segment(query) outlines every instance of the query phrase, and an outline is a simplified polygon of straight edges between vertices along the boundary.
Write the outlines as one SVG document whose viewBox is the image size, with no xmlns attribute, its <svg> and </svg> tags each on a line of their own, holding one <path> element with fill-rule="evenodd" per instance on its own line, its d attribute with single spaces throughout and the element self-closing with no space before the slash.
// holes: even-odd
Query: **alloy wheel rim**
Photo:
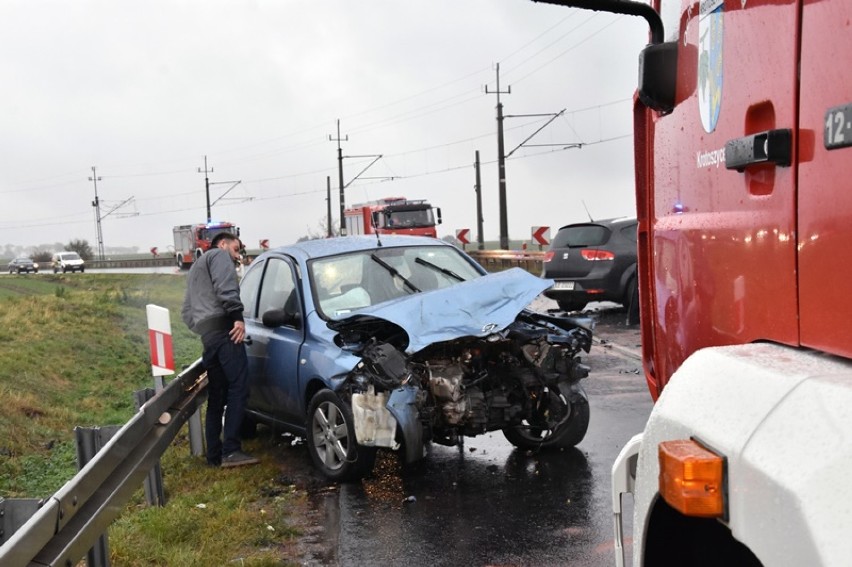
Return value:
<svg viewBox="0 0 852 567">
<path fill-rule="evenodd" d="M 335 470 L 341 468 L 347 459 L 349 435 L 345 419 L 339 407 L 331 402 L 322 402 L 314 413 L 312 431 L 317 456 L 328 469 Z"/>
</svg>

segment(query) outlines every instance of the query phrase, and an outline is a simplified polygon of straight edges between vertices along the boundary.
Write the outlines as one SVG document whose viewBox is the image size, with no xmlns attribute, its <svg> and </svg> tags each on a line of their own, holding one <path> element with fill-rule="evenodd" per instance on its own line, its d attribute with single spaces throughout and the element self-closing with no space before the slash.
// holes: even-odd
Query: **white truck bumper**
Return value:
<svg viewBox="0 0 852 567">
<path fill-rule="evenodd" d="M 617 567 L 624 567 L 625 563 L 623 523 L 623 514 L 622 495 L 628 493 L 633 494 L 635 483 L 638 457 L 642 442 L 643 434 L 640 433 L 631 438 L 621 450 L 612 467 L 611 482 L 612 505 L 614 528 L 614 535 L 615 557 Z"/>
</svg>

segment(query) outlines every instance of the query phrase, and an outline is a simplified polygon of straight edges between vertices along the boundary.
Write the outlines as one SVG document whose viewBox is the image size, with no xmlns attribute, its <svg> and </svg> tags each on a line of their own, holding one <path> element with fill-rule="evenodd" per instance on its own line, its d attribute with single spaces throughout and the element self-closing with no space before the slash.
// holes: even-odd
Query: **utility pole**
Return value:
<svg viewBox="0 0 852 567">
<path fill-rule="evenodd" d="M 206 203 L 206 207 L 207 223 L 210 223 L 212 219 L 211 211 L 210 190 L 209 188 L 210 186 L 208 174 L 214 172 L 211 167 L 208 171 L 207 161 L 207 157 L 205 154 L 204 159 L 204 168 L 203 172 L 205 175 Z M 198 167 L 198 172 L 201 173 L 202 169 Z"/>
<path fill-rule="evenodd" d="M 509 86 L 506 91 L 501 91 L 500 87 L 499 62 L 496 66 L 496 91 L 489 91 L 487 85 L 485 90 L 486 94 L 497 94 L 497 116 L 498 138 L 498 170 L 500 221 L 500 248 L 504 250 L 509 250 L 508 222 L 507 213 L 506 190 L 505 158 L 504 151 L 503 120 L 503 107 L 500 98 L 500 94 L 511 94 L 511 87 Z"/>
<path fill-rule="evenodd" d="M 337 123 L 337 137 L 333 138 L 329 134 L 329 141 L 336 141 L 337 143 L 338 174 L 339 186 L 340 221 L 340 235 L 344 237 L 347 233 L 345 223 L 344 211 L 345 205 L 344 189 L 343 176 L 343 157 L 340 142 L 344 141 L 348 141 L 348 134 L 345 138 L 341 138 L 340 133 L 340 121 L 338 118 Z"/>
<path fill-rule="evenodd" d="M 206 174 L 205 175 L 206 208 L 207 222 L 209 225 L 212 221 L 212 206 L 224 199 L 226 195 L 242 182 L 240 180 L 232 181 L 210 182 L 208 175 L 215 170 L 211 167 L 208 170 L 207 157 L 205 154 L 204 159 L 204 169 L 198 168 L 198 172 Z M 210 189 L 210 185 L 222 185 L 225 184 L 231 184 L 231 186 L 220 195 L 216 200 L 211 202 Z M 229 200 L 250 201 L 254 197 L 245 197 L 243 198 L 229 198 Z"/>
<path fill-rule="evenodd" d="M 94 186 L 95 198 L 92 204 L 95 210 L 98 245 L 98 260 L 104 260 L 104 249 L 102 233 L 100 203 L 97 190 L 97 181 L 101 180 L 101 177 L 98 177 L 96 173 L 96 166 L 91 167 L 93 175 L 87 179 L 93 182 Z"/>
<path fill-rule="evenodd" d="M 478 250 L 484 250 L 483 222 L 481 190 L 480 161 L 479 151 L 475 150 L 475 182 L 476 204 L 477 226 L 477 234 Z"/>
<path fill-rule="evenodd" d="M 332 215 L 331 192 L 331 185 L 330 176 L 327 176 L 327 237 L 330 238 L 333 236 L 332 229 Z"/>
</svg>

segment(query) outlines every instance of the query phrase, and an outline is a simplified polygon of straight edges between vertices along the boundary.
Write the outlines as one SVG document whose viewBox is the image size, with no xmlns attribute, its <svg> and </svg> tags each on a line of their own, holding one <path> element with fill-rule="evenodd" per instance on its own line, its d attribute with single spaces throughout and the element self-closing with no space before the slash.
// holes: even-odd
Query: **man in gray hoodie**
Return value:
<svg viewBox="0 0 852 567">
<path fill-rule="evenodd" d="M 247 357 L 244 345 L 245 327 L 235 264 L 240 258 L 240 240 L 231 233 L 219 233 L 213 238 L 210 249 L 195 261 L 187 277 L 187 288 L 181 313 L 183 320 L 192 331 L 201 336 L 203 346 L 202 363 L 207 372 L 208 382 L 208 399 L 205 423 L 205 433 L 207 444 L 207 463 L 213 466 L 232 467 L 259 463 L 258 459 L 243 453 L 241 445 L 240 428 L 248 395 Z"/>
</svg>

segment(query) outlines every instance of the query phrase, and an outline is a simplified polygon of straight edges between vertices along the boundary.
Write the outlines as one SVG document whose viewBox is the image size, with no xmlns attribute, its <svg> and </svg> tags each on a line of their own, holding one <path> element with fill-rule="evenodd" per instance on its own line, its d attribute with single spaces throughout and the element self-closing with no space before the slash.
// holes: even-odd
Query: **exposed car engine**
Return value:
<svg viewBox="0 0 852 567">
<path fill-rule="evenodd" d="M 473 436 L 495 430 L 514 430 L 521 435 L 506 435 L 514 445 L 526 447 L 545 446 L 550 441 L 559 446 L 575 445 L 584 435 L 588 421 L 587 400 L 578 382 L 588 375 L 589 368 L 581 363 L 578 353 L 591 347 L 591 331 L 574 319 L 557 318 L 525 311 L 507 328 L 484 337 L 465 337 L 433 344 L 412 355 L 407 355 L 396 333 L 377 333 L 391 341 L 378 340 L 374 334 L 358 347 L 362 360 L 349 377 L 351 394 L 384 396 L 399 388 L 416 388 L 413 399 L 423 431 L 421 439 L 447 445 L 457 445 L 461 436 Z M 575 414 L 572 405 L 586 404 L 586 422 L 579 426 L 579 435 L 558 436 Z"/>
</svg>

